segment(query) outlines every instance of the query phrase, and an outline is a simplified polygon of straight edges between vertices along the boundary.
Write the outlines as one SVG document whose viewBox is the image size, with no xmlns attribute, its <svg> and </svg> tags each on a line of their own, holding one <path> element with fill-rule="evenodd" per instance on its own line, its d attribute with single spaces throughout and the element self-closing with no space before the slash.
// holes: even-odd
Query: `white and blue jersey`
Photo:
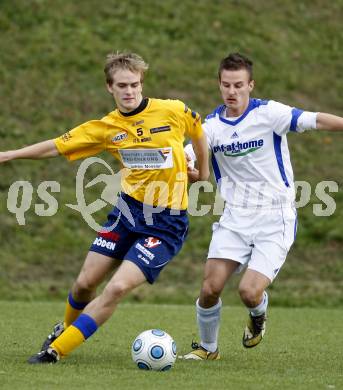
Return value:
<svg viewBox="0 0 343 390">
<path fill-rule="evenodd" d="M 294 206 L 295 194 L 292 169 L 286 136 L 288 132 L 300 132 L 316 128 L 316 113 L 307 112 L 273 101 L 251 99 L 245 112 L 239 118 L 226 118 L 226 105 L 218 106 L 206 119 L 203 125 L 212 153 L 212 165 L 221 195 L 225 201 L 225 209 L 219 221 L 213 224 L 213 232 L 208 254 L 208 258 L 230 260 L 240 263 L 237 272 L 247 267 L 264 275 L 271 281 L 276 277 L 285 261 L 288 252 L 295 239 L 297 227 L 296 212 Z M 186 146 L 186 152 L 193 159 L 191 147 Z"/>
<path fill-rule="evenodd" d="M 216 108 L 206 119 L 203 125 L 212 153 L 212 163 L 215 176 L 223 198 L 226 202 L 226 207 L 265 208 L 294 203 L 295 195 L 292 169 L 286 136 L 288 132 L 302 132 L 306 130 L 316 128 L 316 113 L 307 112 L 270 100 L 250 99 L 249 105 L 245 112 L 238 118 L 229 118 L 225 116 L 226 106 L 222 105 Z"/>
<path fill-rule="evenodd" d="M 208 254 L 209 259 L 233 260 L 241 264 L 235 271 L 239 272 L 245 267 L 263 274 L 272 282 L 284 263 L 288 252 L 295 239 L 297 228 L 296 212 L 294 206 L 295 194 L 292 169 L 286 136 L 288 132 L 301 132 L 316 128 L 317 113 L 306 112 L 274 101 L 250 99 L 248 107 L 239 118 L 226 118 L 226 105 L 218 106 L 206 119 L 203 125 L 212 154 L 212 165 L 221 195 L 225 201 L 225 208 L 219 222 L 214 223 L 212 228 L 213 232 Z M 195 155 L 191 145 L 186 145 L 185 152 L 194 161 Z"/>
</svg>

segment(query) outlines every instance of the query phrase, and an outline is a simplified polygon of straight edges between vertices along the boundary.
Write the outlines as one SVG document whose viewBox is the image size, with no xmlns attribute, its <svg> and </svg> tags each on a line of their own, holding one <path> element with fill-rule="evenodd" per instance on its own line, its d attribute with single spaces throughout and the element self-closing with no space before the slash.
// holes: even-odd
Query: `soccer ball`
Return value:
<svg viewBox="0 0 343 390">
<path fill-rule="evenodd" d="M 164 331 L 157 329 L 152 329 L 143 332 L 137 336 L 132 345 L 131 352 L 134 363 L 141 369 L 146 370 L 165 371 L 171 369 L 175 362 L 177 353 L 176 350 L 176 343 L 169 334 Z"/>
</svg>

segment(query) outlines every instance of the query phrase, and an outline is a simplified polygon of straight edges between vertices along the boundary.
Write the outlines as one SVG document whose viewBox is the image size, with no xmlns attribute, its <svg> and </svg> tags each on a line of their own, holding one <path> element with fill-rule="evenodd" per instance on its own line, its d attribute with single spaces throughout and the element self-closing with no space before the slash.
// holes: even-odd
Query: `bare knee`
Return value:
<svg viewBox="0 0 343 390">
<path fill-rule="evenodd" d="M 79 278 L 74 282 L 73 289 L 74 290 L 72 290 L 75 295 L 81 295 L 95 291 L 97 285 L 96 285 L 86 278 Z"/>
<path fill-rule="evenodd" d="M 252 308 L 258 306 L 261 302 L 262 298 L 263 290 L 261 291 L 258 287 L 246 285 L 240 285 L 239 288 L 239 293 L 242 300 L 246 306 Z"/>
<path fill-rule="evenodd" d="M 201 292 L 200 293 L 199 302 L 200 306 L 204 308 L 208 308 L 213 306 L 218 303 L 218 302 L 222 289 L 214 283 L 209 281 L 205 280 L 202 286 Z"/>
<path fill-rule="evenodd" d="M 130 288 L 125 282 L 121 281 L 117 281 L 106 286 L 102 294 L 102 299 L 104 304 L 109 306 L 112 304 L 116 303 L 127 294 L 130 290 Z"/>
<path fill-rule="evenodd" d="M 107 284 L 102 293 L 91 302 L 86 308 L 86 314 L 90 315 L 97 323 L 99 325 L 103 324 L 112 314 L 121 298 L 131 289 L 126 283 L 122 281 L 111 282 L 111 283 Z"/>
<path fill-rule="evenodd" d="M 90 279 L 87 275 L 81 274 L 74 283 L 72 289 L 73 297 L 75 298 L 80 297 L 78 298 L 86 297 L 94 295 L 97 287 L 97 283 L 96 283 Z"/>
</svg>

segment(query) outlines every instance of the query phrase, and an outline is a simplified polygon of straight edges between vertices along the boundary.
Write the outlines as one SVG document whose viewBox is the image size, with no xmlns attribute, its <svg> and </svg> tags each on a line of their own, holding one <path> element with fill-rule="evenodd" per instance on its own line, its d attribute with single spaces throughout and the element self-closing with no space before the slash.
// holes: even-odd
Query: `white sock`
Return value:
<svg viewBox="0 0 343 390">
<path fill-rule="evenodd" d="M 219 297 L 219 302 L 215 305 L 209 308 L 202 308 L 199 304 L 199 298 L 196 303 L 197 319 L 201 341 L 200 345 L 208 351 L 213 352 L 217 351 L 218 341 L 218 337 L 220 317 L 220 313 L 222 302 Z"/>
<path fill-rule="evenodd" d="M 267 311 L 268 303 L 268 295 L 266 291 L 264 291 L 262 300 L 260 304 L 253 308 L 248 308 L 249 311 L 251 315 L 252 316 L 254 317 L 259 316 L 263 314 Z"/>
</svg>

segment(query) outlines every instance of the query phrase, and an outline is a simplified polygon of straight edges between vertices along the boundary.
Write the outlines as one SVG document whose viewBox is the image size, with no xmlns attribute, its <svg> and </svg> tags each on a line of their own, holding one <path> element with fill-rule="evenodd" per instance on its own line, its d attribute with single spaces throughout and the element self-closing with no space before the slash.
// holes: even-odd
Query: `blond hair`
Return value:
<svg viewBox="0 0 343 390">
<path fill-rule="evenodd" d="M 106 61 L 104 71 L 106 78 L 106 82 L 111 86 L 113 82 L 113 75 L 117 70 L 122 69 L 126 69 L 136 73 L 136 72 L 141 74 L 141 82 L 144 78 L 144 72 L 148 70 L 149 65 L 144 61 L 142 57 L 135 53 L 124 53 L 117 52 L 117 53 L 107 54 Z"/>
</svg>

